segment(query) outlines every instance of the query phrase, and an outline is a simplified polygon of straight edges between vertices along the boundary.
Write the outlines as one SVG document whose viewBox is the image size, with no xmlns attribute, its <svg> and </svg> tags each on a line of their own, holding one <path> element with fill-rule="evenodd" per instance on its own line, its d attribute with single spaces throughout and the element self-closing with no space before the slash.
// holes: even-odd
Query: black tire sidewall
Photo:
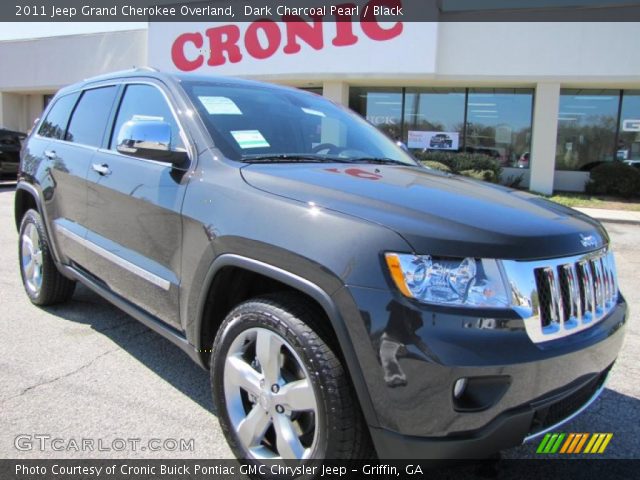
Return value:
<svg viewBox="0 0 640 480">
<path fill-rule="evenodd" d="M 39 213 L 31 208 L 24 216 L 21 222 L 19 237 L 19 255 L 20 271 L 24 289 L 30 300 L 35 304 L 39 305 L 45 303 L 46 292 L 49 287 L 48 283 L 51 279 L 52 274 L 57 272 L 50 271 L 56 268 L 50 256 L 49 246 L 45 230 Z M 39 239 L 39 245 L 38 246 L 42 253 L 42 283 L 39 291 L 35 293 L 28 289 L 26 283 L 25 274 L 22 262 L 22 236 L 28 224 L 33 224 L 37 230 Z"/>
<path fill-rule="evenodd" d="M 317 444 L 311 457 L 317 459 L 325 457 L 328 451 L 329 415 L 329 403 L 316 366 L 310 361 L 309 352 L 311 348 L 300 329 L 302 321 L 287 312 L 282 312 L 268 304 L 262 304 L 258 301 L 254 301 L 236 308 L 224 322 L 215 340 L 211 362 L 211 380 L 214 402 L 219 421 L 234 454 L 240 459 L 246 459 L 252 463 L 261 463 L 248 458 L 248 453 L 238 439 L 228 414 L 225 402 L 224 385 L 224 367 L 227 354 L 232 343 L 242 332 L 252 328 L 264 328 L 274 332 L 285 339 L 302 361 L 308 373 L 316 397 L 318 409 L 318 418 L 316 418 L 316 427 L 318 434 Z"/>
</svg>

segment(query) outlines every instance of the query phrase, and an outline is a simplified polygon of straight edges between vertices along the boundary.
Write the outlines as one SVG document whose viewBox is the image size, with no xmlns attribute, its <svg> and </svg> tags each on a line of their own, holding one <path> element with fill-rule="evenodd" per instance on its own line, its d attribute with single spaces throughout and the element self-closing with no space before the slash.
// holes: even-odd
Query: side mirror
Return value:
<svg viewBox="0 0 640 480">
<path fill-rule="evenodd" d="M 171 126 L 166 122 L 158 120 L 130 120 L 123 124 L 117 136 L 117 151 L 123 154 L 141 158 L 170 163 L 175 167 L 184 167 L 188 162 L 188 156 L 186 151 L 171 148 L 171 137 L 172 135 Z"/>
</svg>

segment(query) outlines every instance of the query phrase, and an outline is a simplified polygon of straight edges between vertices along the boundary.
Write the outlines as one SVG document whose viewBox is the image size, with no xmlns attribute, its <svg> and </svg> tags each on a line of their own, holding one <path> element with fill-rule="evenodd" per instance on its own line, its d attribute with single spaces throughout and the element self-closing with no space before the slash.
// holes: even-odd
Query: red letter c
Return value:
<svg viewBox="0 0 640 480">
<path fill-rule="evenodd" d="M 196 48 L 201 49 L 203 46 L 203 37 L 198 33 L 184 33 L 177 37 L 172 46 L 171 53 L 172 61 L 177 68 L 182 71 L 192 71 L 202 66 L 204 60 L 201 54 L 197 56 L 195 60 L 190 60 L 186 58 L 184 51 L 185 44 L 189 42 L 193 43 Z"/>
</svg>

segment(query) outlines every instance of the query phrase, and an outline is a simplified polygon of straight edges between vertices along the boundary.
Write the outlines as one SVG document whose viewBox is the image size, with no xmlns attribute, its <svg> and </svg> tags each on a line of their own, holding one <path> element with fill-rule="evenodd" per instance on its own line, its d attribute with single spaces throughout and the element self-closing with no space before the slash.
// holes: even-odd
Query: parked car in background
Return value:
<svg viewBox="0 0 640 480">
<path fill-rule="evenodd" d="M 516 164 L 517 168 L 521 168 L 525 169 L 530 167 L 530 152 L 526 152 L 521 155 Z"/>
<path fill-rule="evenodd" d="M 26 137 L 25 133 L 10 130 L 4 128 L 0 128 L 0 178 L 16 178 L 18 170 L 20 158 L 20 153 L 22 142 Z"/>
<path fill-rule="evenodd" d="M 445 134 L 437 134 L 430 138 L 429 148 L 442 149 L 451 148 L 453 144 L 453 140 L 449 135 Z"/>
<path fill-rule="evenodd" d="M 475 145 L 468 145 L 463 149 L 467 153 L 476 154 L 480 154 L 492 157 L 493 158 L 500 163 L 501 166 L 509 166 L 504 149 L 494 147 L 490 147 Z"/>
</svg>

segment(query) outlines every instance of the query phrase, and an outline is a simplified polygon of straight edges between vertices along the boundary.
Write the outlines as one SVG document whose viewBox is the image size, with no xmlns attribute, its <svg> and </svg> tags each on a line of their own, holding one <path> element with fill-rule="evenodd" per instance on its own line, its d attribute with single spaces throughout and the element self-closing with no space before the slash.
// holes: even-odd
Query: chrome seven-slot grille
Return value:
<svg viewBox="0 0 640 480">
<path fill-rule="evenodd" d="M 569 330 L 580 329 L 600 320 L 612 310 L 618 300 L 618 291 L 613 254 L 602 252 L 574 262 L 536 268 L 534 272 L 538 295 L 539 305 L 539 319 L 543 335 L 552 335 L 562 330 Z"/>
<path fill-rule="evenodd" d="M 534 343 L 546 342 L 567 336 L 588 328 L 606 317 L 616 306 L 619 294 L 613 253 L 604 248 L 589 253 L 562 258 L 528 261 L 505 260 L 501 261 L 511 288 L 511 296 L 512 306 L 523 318 L 527 334 Z"/>
</svg>

